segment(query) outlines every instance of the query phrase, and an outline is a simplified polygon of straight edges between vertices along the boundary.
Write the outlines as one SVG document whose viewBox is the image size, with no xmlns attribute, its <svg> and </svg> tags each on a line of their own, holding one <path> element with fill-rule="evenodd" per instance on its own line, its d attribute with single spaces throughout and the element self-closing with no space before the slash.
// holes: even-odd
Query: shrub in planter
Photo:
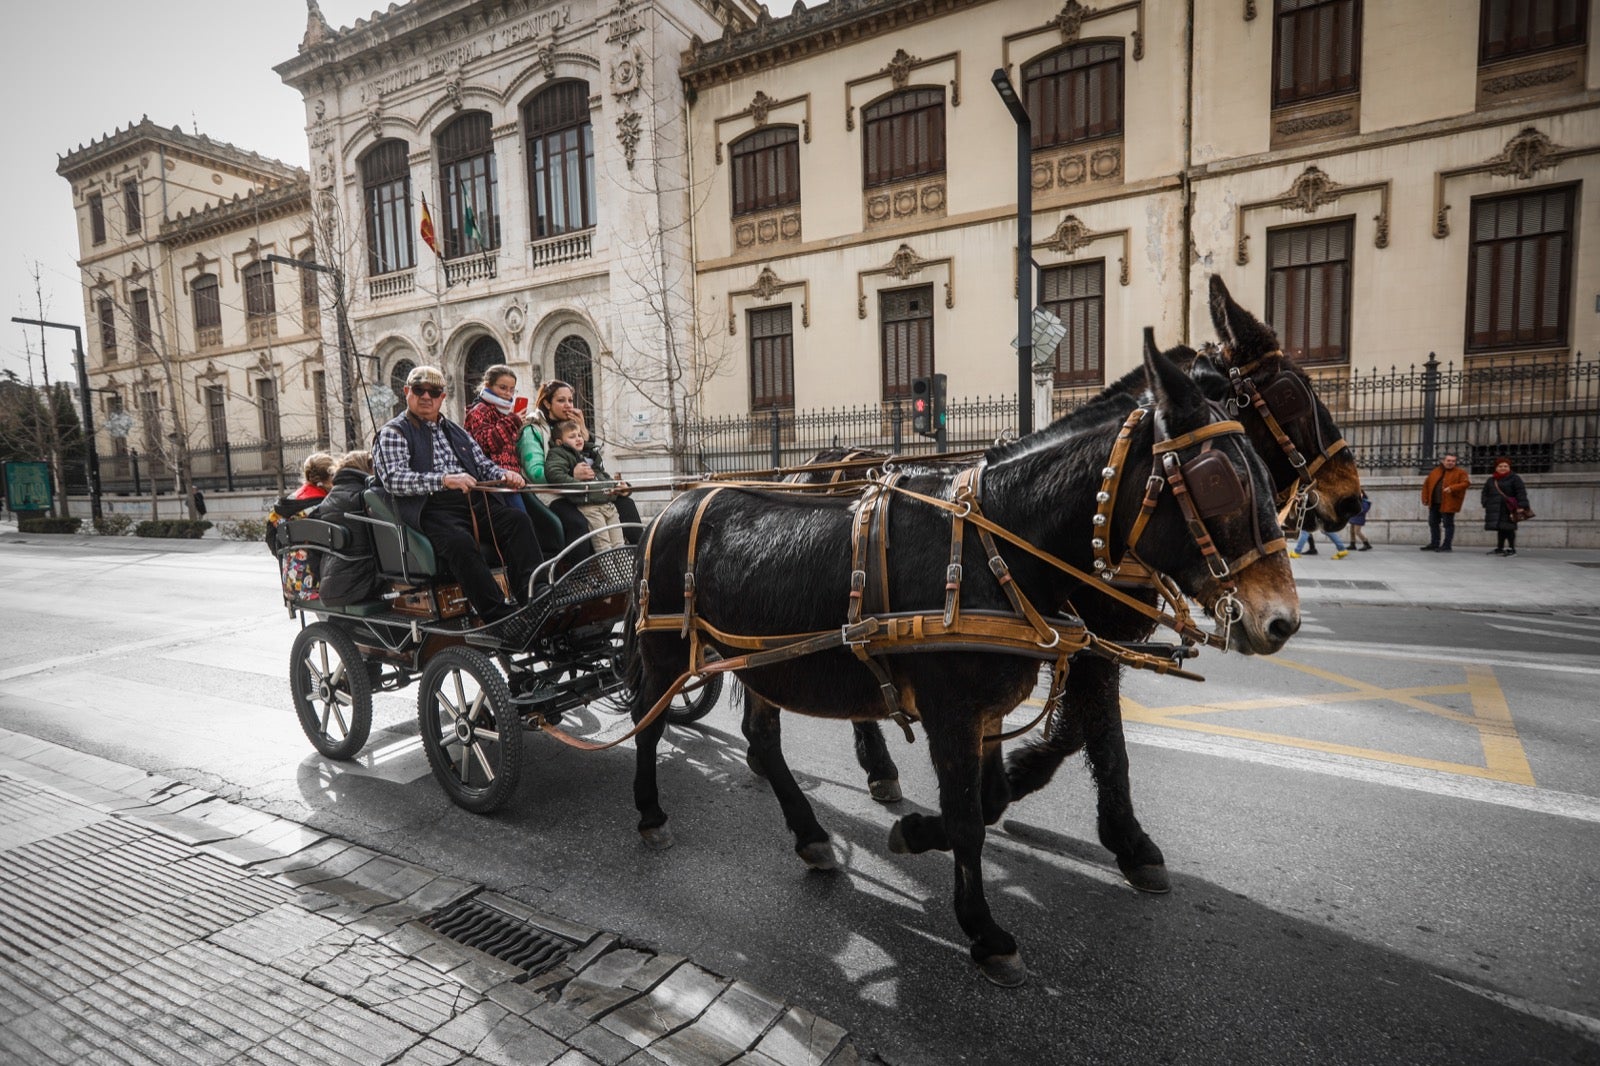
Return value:
<svg viewBox="0 0 1600 1066">
<path fill-rule="evenodd" d="M 72 534 L 77 532 L 82 523 L 82 519 L 77 517 L 38 516 L 18 519 L 19 532 L 28 533 Z"/>
<path fill-rule="evenodd" d="M 160 519 L 140 521 L 134 531 L 136 536 L 150 538 L 199 539 L 207 529 L 211 528 L 212 523 L 204 520 L 172 519 Z"/>
<path fill-rule="evenodd" d="M 125 536 L 132 530 L 133 520 L 132 516 L 121 514 L 108 514 L 99 519 L 94 520 L 94 528 L 97 533 L 104 536 Z"/>
<path fill-rule="evenodd" d="M 266 533 L 266 523 L 264 519 L 242 519 L 237 521 L 221 523 L 218 528 L 222 537 L 229 540 L 242 541 L 263 541 Z"/>
</svg>

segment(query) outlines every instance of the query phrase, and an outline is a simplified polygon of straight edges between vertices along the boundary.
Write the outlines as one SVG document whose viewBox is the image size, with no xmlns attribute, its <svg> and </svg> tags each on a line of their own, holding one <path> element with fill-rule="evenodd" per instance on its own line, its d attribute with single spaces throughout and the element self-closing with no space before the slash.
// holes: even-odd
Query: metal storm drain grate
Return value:
<svg viewBox="0 0 1600 1066">
<path fill-rule="evenodd" d="M 538 928 L 479 899 L 471 898 L 458 903 L 423 921 L 437 932 L 459 943 L 483 952 L 524 970 L 530 977 L 555 967 L 579 946 L 579 942 Z"/>
</svg>

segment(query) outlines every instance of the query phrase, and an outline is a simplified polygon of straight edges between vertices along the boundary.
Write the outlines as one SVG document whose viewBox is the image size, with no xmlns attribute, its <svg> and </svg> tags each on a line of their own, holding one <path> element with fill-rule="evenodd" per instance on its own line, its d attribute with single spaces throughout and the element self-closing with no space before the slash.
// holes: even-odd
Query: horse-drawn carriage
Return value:
<svg viewBox="0 0 1600 1066">
<path fill-rule="evenodd" d="M 515 792 L 522 768 L 522 731 L 551 729 L 565 711 L 584 705 L 625 714 L 619 625 L 627 608 L 637 551 L 632 545 L 579 557 L 580 545 L 575 544 L 537 568 L 514 626 L 482 624 L 468 612 L 465 598 L 422 533 L 402 523 L 389 497 L 379 488 L 365 492 L 366 514 L 345 516 L 366 526 L 383 586 L 378 597 L 335 607 L 285 589 L 285 605 L 303 624 L 290 653 L 290 692 L 303 730 L 318 752 L 332 759 L 354 759 L 366 743 L 371 729 L 373 693 L 398 691 L 417 681 L 419 729 L 433 772 L 452 801 L 482 814 L 501 807 Z M 285 521 L 278 535 L 278 553 L 300 552 L 349 560 L 356 541 L 347 527 L 310 517 Z M 670 722 L 687 723 L 702 717 L 716 703 L 722 679 L 714 675 L 705 685 L 676 699 L 664 712 Z"/>
</svg>

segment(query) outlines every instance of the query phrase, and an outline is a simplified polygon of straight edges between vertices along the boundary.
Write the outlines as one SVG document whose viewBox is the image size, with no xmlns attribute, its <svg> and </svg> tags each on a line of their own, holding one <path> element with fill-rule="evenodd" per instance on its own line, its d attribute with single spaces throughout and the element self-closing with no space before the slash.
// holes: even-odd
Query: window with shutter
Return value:
<svg viewBox="0 0 1600 1066">
<path fill-rule="evenodd" d="M 106 239 L 106 231 L 103 198 L 100 193 L 89 194 L 88 205 L 90 216 L 92 243 L 96 245 L 104 243 Z"/>
<path fill-rule="evenodd" d="M 150 300 L 148 289 L 134 289 L 130 295 L 137 350 L 139 354 L 148 354 L 153 352 L 153 336 Z"/>
<path fill-rule="evenodd" d="M 1268 273 L 1267 316 L 1284 350 L 1305 365 L 1348 364 L 1353 220 L 1347 220 L 1274 230 L 1268 232 Z"/>
<path fill-rule="evenodd" d="M 1032 146 L 1034 150 L 1121 134 L 1123 130 L 1123 46 L 1121 40 L 1068 46 L 1025 65 L 1023 71 L 1025 103 L 1032 121 Z"/>
<path fill-rule="evenodd" d="M 769 309 L 751 310 L 747 313 L 748 325 L 752 412 L 779 409 L 791 409 L 795 406 L 794 392 L 792 304 Z"/>
<path fill-rule="evenodd" d="M 931 375 L 934 371 L 933 287 L 928 285 L 879 293 L 882 354 L 882 395 L 884 400 L 909 398 L 912 378 Z"/>
<path fill-rule="evenodd" d="M 915 89 L 897 93 L 863 108 L 864 184 L 869 187 L 944 172 L 946 166 L 944 89 Z"/>
<path fill-rule="evenodd" d="M 1587 40 L 1587 19 L 1589 0 L 1480 0 L 1480 65 L 1513 57 L 1581 44 Z"/>
<path fill-rule="evenodd" d="M 205 389 L 206 408 L 212 448 L 220 450 L 227 441 L 227 432 L 225 390 L 222 385 L 207 385 Z"/>
<path fill-rule="evenodd" d="M 798 129 L 794 126 L 765 127 L 741 138 L 730 147 L 730 166 L 732 179 L 733 211 L 735 215 L 800 203 L 798 152 Z"/>
<path fill-rule="evenodd" d="M 130 235 L 138 235 L 142 229 L 142 207 L 140 190 L 138 180 L 130 179 L 123 183 L 124 205 L 126 233 Z"/>
<path fill-rule="evenodd" d="M 191 279 L 190 288 L 197 348 L 205 348 L 221 345 L 221 317 L 218 279 L 215 275 L 203 274 Z"/>
<path fill-rule="evenodd" d="M 1090 262 L 1069 264 L 1045 269 L 1041 276 L 1040 306 L 1056 315 L 1067 329 L 1057 350 L 1055 358 L 1055 387 L 1064 387 L 1102 383 L 1104 350 L 1104 259 Z"/>
<path fill-rule="evenodd" d="M 97 311 L 103 361 L 107 363 L 115 362 L 118 356 L 117 347 L 117 335 L 114 304 L 111 299 L 102 297 L 97 300 Z"/>
<path fill-rule="evenodd" d="M 266 317 L 275 314 L 275 296 L 273 283 L 272 264 L 261 260 L 248 265 L 241 271 L 245 290 L 247 317 L 254 319 Z"/>
<path fill-rule="evenodd" d="M 1273 106 L 1282 106 L 1306 100 L 1356 91 L 1359 87 L 1361 22 L 1361 0 L 1275 0 Z"/>
<path fill-rule="evenodd" d="M 1574 186 L 1509 196 L 1480 199 L 1473 201 L 1466 348 L 1473 352 L 1566 345 L 1570 301 Z"/>
</svg>

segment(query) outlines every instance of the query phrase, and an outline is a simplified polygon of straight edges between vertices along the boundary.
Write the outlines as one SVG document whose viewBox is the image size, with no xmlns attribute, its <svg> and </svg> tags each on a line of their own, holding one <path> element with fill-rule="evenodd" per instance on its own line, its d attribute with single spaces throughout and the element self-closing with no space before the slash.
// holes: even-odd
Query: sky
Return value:
<svg viewBox="0 0 1600 1066">
<path fill-rule="evenodd" d="M 307 22 L 306 0 L 167 0 L 142 6 L 121 0 L 58 0 L 54 3 L 6 3 L 9 52 L 0 70 L 0 87 L 8 104 L 0 120 L 7 157 L 0 171 L 0 212 L 8 238 L 0 254 L 0 367 L 27 379 L 29 346 L 35 354 L 33 377 L 38 381 L 40 330 L 9 322 L 16 315 L 84 326 L 74 212 L 68 182 L 56 174 L 58 156 L 147 116 L 158 125 L 180 127 L 304 168 L 308 157 L 302 97 L 279 80 L 272 67 L 295 56 Z M 73 375 L 70 332 L 46 329 L 44 339 L 51 381 Z M 374 0 L 319 0 L 325 19 L 337 29 L 373 15 Z M 34 281 L 36 263 L 43 291 L 44 315 L 40 316 Z"/>
</svg>

